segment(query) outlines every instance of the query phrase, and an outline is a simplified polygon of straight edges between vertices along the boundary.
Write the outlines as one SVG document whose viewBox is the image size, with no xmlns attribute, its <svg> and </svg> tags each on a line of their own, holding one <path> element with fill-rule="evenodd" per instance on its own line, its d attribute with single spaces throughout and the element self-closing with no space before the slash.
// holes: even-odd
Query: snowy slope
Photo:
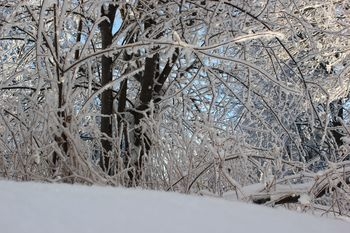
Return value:
<svg viewBox="0 0 350 233">
<path fill-rule="evenodd" d="M 350 233 L 350 223 L 324 218 L 320 218 L 279 209 L 279 210 L 241 203 L 169 193 L 120 188 L 102 187 L 88 187 L 75 185 L 28 183 L 18 183 L 6 181 L 0 181 L 0 233 L 87 233 L 91 232 L 154 233 L 202 233 L 206 232 L 219 233 L 232 232 L 253 233 L 303 233 L 309 233 L 313 232 L 322 233 Z"/>
</svg>

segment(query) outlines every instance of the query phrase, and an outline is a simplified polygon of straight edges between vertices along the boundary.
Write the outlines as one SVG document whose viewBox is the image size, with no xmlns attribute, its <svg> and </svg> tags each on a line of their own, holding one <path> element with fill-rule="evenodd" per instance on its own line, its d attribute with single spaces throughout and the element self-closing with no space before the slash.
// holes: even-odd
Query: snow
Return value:
<svg viewBox="0 0 350 233">
<path fill-rule="evenodd" d="M 301 204 L 304 205 L 310 205 L 311 201 L 311 198 L 308 194 L 304 193 L 302 194 L 301 194 L 299 199 L 298 199 Z"/>
<path fill-rule="evenodd" d="M 350 224 L 342 221 L 326 218 L 322 218 L 281 209 L 276 209 L 238 202 L 232 202 L 219 199 L 145 190 L 94 186 L 93 187 L 63 184 L 19 183 L 7 181 L 0 181 L 0 233 L 24 233 L 28 232 L 43 233 L 87 233 L 91 232 L 156 233 L 195 233 L 216 232 L 221 233 L 230 232 L 261 233 L 265 232 L 274 233 L 315 232 L 320 233 L 349 232 Z"/>
</svg>

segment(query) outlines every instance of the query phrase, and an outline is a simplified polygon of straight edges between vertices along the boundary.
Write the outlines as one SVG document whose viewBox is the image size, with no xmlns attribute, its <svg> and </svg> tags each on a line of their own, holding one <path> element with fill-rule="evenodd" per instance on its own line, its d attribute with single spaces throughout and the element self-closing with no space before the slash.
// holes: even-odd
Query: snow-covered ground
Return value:
<svg viewBox="0 0 350 233">
<path fill-rule="evenodd" d="M 86 233 L 93 232 L 106 233 L 111 232 L 132 233 L 202 233 L 206 232 L 217 233 L 261 233 L 265 232 L 272 233 L 350 233 L 350 223 L 327 218 L 321 218 L 280 209 L 273 209 L 265 207 L 237 202 L 232 202 L 223 200 L 170 193 L 132 189 L 105 187 L 90 187 L 75 185 L 28 183 L 18 183 L 6 181 L 0 181 L 0 233 Z"/>
</svg>

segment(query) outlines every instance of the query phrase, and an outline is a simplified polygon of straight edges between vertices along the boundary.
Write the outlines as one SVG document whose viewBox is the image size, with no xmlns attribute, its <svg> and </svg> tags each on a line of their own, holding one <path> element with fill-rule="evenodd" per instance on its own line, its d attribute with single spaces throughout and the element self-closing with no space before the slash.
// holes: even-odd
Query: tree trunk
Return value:
<svg viewBox="0 0 350 233">
<path fill-rule="evenodd" d="M 65 109 L 63 109 L 66 102 L 66 97 L 65 95 L 64 84 L 61 79 L 62 79 L 62 74 L 58 66 L 58 64 L 54 64 L 56 65 L 56 75 L 58 91 L 58 107 L 57 114 L 59 121 L 63 128 L 67 128 L 67 121 L 66 123 L 67 114 Z M 60 152 L 54 151 L 52 160 L 54 168 L 53 169 L 53 174 L 57 173 L 57 169 L 59 158 L 59 154 L 57 153 L 60 153 L 64 156 L 68 156 L 68 143 L 66 134 L 63 132 L 59 135 L 55 135 L 55 140 L 57 144 L 60 149 Z M 53 44 L 55 49 L 55 56 L 59 59 L 60 56 L 59 51 L 59 47 L 57 30 L 59 22 L 58 20 L 59 20 L 57 15 L 58 5 L 54 3 L 54 23 L 55 31 Z"/>
<path fill-rule="evenodd" d="M 159 54 L 155 54 L 150 58 L 146 58 L 144 75 L 141 79 L 140 105 L 136 107 L 136 111 L 133 112 L 134 116 L 135 123 L 134 138 L 135 138 L 134 145 L 136 149 L 133 153 L 138 153 L 133 155 L 133 164 L 132 165 L 134 170 L 130 170 L 129 175 L 130 180 L 137 185 L 141 178 L 143 166 L 143 162 L 144 156 L 149 152 L 152 143 L 146 132 L 145 126 L 142 122 L 142 119 L 149 115 L 152 110 L 148 107 L 153 97 L 154 91 L 154 83 L 156 79 L 159 75 Z"/>
<path fill-rule="evenodd" d="M 344 144 L 343 143 L 341 139 L 344 135 L 342 134 L 340 129 L 342 125 L 341 121 L 345 118 L 344 117 L 343 103 L 342 99 L 340 99 L 332 103 L 331 104 L 331 109 L 332 119 L 331 126 L 335 128 L 335 129 L 331 131 L 336 143 L 339 149 L 339 147 Z"/>
<path fill-rule="evenodd" d="M 151 57 L 147 57 L 145 61 L 145 68 L 144 73 L 140 80 L 141 86 L 141 91 L 139 97 L 140 103 L 133 112 L 134 118 L 135 127 L 134 132 L 134 149 L 132 155 L 131 161 L 132 162 L 128 161 L 129 166 L 133 166 L 129 171 L 129 178 L 131 183 L 138 185 L 142 176 L 143 162 L 151 147 L 152 143 L 147 133 L 145 126 L 142 122 L 143 119 L 151 113 L 149 112 L 154 110 L 150 108 L 150 102 L 154 99 L 155 95 L 156 80 L 158 80 L 160 75 L 159 68 L 160 55 L 156 53 Z M 148 19 L 145 23 L 145 29 L 152 27 L 155 23 L 152 19 Z"/>
<path fill-rule="evenodd" d="M 113 113 L 113 94 L 112 89 L 106 89 L 101 95 L 101 126 L 102 140 L 101 138 L 102 150 L 100 160 L 100 165 L 103 170 L 109 174 L 113 173 L 110 166 L 110 159 L 109 155 L 112 150 L 112 145 L 111 140 L 113 131 L 111 117 Z M 100 27 L 102 43 L 102 50 L 110 46 L 113 38 L 112 31 L 117 6 L 110 4 L 107 11 L 102 5 L 101 10 L 101 17 L 107 17 L 108 19 L 100 23 L 99 27 Z M 102 87 L 112 81 L 113 77 L 113 62 L 112 58 L 103 55 L 101 63 L 102 70 L 101 85 Z"/>
</svg>

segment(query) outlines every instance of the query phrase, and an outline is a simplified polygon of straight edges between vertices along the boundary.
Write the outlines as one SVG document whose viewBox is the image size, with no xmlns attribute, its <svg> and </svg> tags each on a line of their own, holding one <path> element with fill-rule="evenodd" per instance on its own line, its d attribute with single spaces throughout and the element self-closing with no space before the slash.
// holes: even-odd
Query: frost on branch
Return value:
<svg viewBox="0 0 350 233">
<path fill-rule="evenodd" d="M 15 4 L 9 0 L 0 11 L 0 74 L 2 78 L 0 82 L 0 176 L 18 180 L 38 180 L 76 183 L 133 186 L 231 198 L 272 206 L 281 205 L 289 208 L 348 216 L 349 170 L 349 50 L 349 8 L 346 1 L 270 1 L 266 6 L 260 1 L 185 1 L 122 1 L 110 2 L 86 1 L 76 2 L 34 1 Z"/>
</svg>

